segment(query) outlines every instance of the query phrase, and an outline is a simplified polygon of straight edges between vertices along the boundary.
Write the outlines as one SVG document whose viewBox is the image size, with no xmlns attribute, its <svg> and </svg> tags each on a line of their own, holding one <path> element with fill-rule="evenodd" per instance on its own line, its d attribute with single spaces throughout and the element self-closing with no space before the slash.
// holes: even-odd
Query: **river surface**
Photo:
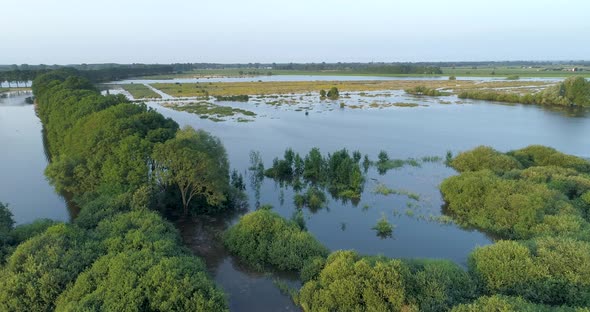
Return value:
<svg viewBox="0 0 590 312">
<path fill-rule="evenodd" d="M 339 101 L 321 101 L 315 97 L 297 97 L 303 104 L 268 105 L 258 100 L 245 103 L 222 102 L 218 104 L 251 110 L 258 115 L 250 122 L 231 121 L 215 122 L 190 113 L 176 111 L 162 106 L 160 101 L 146 102 L 167 117 L 171 117 L 181 125 L 204 129 L 219 137 L 225 145 L 232 167 L 244 175 L 247 187 L 249 209 L 253 210 L 260 204 L 271 204 L 278 213 L 289 219 L 295 210 L 293 189 L 269 179 L 253 180 L 249 171 L 251 150 L 259 152 L 266 168 L 271 166 L 273 158 L 282 156 L 287 147 L 305 156 L 312 147 L 319 147 L 324 154 L 345 148 L 351 151 L 357 150 L 375 160 L 380 150 L 388 151 L 390 158 L 403 159 L 437 156 L 443 159 L 447 151 L 455 153 L 481 145 L 489 145 L 501 151 L 519 148 L 532 144 L 548 145 L 563 152 L 584 157 L 590 156 L 590 119 L 587 111 L 554 111 L 535 106 L 509 105 L 479 101 L 459 101 L 455 96 L 438 98 L 408 96 L 397 90 L 379 94 L 370 94 L 368 99 L 355 92 L 343 100 L 347 104 L 341 109 Z M 474 247 L 492 243 L 492 239 L 481 232 L 461 228 L 440 218 L 444 204 L 437 186 L 447 177 L 456 174 L 440 160 L 419 162 L 419 166 L 406 166 L 381 174 L 372 167 L 367 173 L 365 186 L 360 201 L 351 203 L 329 196 L 326 207 L 312 211 L 304 208 L 307 229 L 330 250 L 354 249 L 363 254 L 380 254 L 391 257 L 409 258 L 420 257 L 449 259 L 465 267 L 468 254 Z M 0 201 L 8 202 L 19 223 L 28 222 L 38 217 L 48 217 L 60 220 L 69 220 L 66 205 L 42 176 L 46 161 L 43 150 L 41 128 L 32 106 L 24 105 L 24 96 L 0 100 L 0 144 L 5 147 L 0 155 L 0 184 Z M 276 279 L 297 288 L 300 284 L 294 274 L 279 272 L 265 274 L 252 271 L 228 254 L 219 240 L 220 232 L 239 219 L 240 213 L 224 218 L 200 218 L 176 223 L 186 244 L 198 255 L 204 258 L 214 279 L 228 293 L 231 311 L 297 311 L 287 295 L 282 295 L 275 284 Z M 380 238 L 372 228 L 383 215 L 395 226 L 392 237 Z M 419 195 L 418 201 L 403 195 L 381 195 L 373 192 L 378 184 Z M 371 107 L 367 104 L 375 100 L 418 103 L 418 107 Z M 362 108 L 350 108 L 356 103 L 366 103 Z M 333 77 L 328 80 L 349 78 Z"/>
<path fill-rule="evenodd" d="M 44 170 L 47 164 L 47 159 L 44 148 L 41 122 L 35 113 L 34 106 L 25 103 L 25 98 L 31 96 L 31 92 L 0 93 L 0 202 L 8 203 L 16 224 L 28 223 L 38 218 L 48 218 L 61 221 L 70 221 L 70 216 L 64 200 L 45 179 Z"/>
</svg>

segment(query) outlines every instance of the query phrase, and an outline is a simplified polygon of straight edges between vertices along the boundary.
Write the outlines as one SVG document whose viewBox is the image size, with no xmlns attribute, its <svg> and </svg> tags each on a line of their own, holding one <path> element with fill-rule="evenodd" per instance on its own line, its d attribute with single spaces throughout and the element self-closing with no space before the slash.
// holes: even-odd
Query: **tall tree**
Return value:
<svg viewBox="0 0 590 312">
<path fill-rule="evenodd" d="M 226 152 L 219 139 L 202 130 L 197 131 L 190 127 L 186 127 L 176 133 L 176 137 L 155 146 L 153 156 L 156 166 L 155 175 L 160 185 L 177 185 L 181 194 L 184 215 L 188 215 L 190 202 L 196 197 L 202 196 L 210 206 L 218 206 L 225 201 L 229 183 L 229 165 Z"/>
</svg>

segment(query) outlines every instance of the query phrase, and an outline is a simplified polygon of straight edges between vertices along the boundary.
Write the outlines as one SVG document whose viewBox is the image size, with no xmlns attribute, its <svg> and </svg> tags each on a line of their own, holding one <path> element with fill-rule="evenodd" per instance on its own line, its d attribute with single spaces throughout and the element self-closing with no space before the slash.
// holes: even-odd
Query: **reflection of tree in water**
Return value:
<svg viewBox="0 0 590 312">
<path fill-rule="evenodd" d="M 251 188 L 254 190 L 255 196 L 255 208 L 260 207 L 261 187 L 262 183 L 264 179 L 264 165 L 261 158 L 259 151 L 251 151 L 250 154 L 250 168 L 249 166 L 250 176 L 249 174 Z"/>
</svg>

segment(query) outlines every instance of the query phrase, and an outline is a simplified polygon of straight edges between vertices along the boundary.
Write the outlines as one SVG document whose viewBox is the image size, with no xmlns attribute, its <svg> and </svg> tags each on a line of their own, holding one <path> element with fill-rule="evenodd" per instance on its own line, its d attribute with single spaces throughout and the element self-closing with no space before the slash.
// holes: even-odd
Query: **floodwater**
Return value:
<svg viewBox="0 0 590 312">
<path fill-rule="evenodd" d="M 45 179 L 44 172 L 47 162 L 43 144 L 42 125 L 35 113 L 34 106 L 25 103 L 25 98 L 33 95 L 29 92 L 0 93 L 0 202 L 8 203 L 16 224 L 29 223 L 38 218 L 48 218 L 61 221 L 70 221 L 70 216 L 64 200 Z"/>
<path fill-rule="evenodd" d="M 386 150 L 391 158 L 402 159 L 438 156 L 444 159 L 447 150 L 456 153 L 481 145 L 489 145 L 501 151 L 520 148 L 533 144 L 543 144 L 567 153 L 585 157 L 590 156 L 590 119 L 587 111 L 555 111 L 536 106 L 512 105 L 458 99 L 454 96 L 436 98 L 411 96 L 399 91 L 352 93 L 337 101 L 321 101 L 315 96 L 296 95 L 286 101 L 296 100 L 297 104 L 267 105 L 267 99 L 255 98 L 248 103 L 220 102 L 216 104 L 246 109 L 258 114 L 251 122 L 237 122 L 231 118 L 223 122 L 214 122 L 189 113 L 177 111 L 161 106 L 162 101 L 147 102 L 166 117 L 171 117 L 182 126 L 188 125 L 209 131 L 220 138 L 226 147 L 232 167 L 246 176 L 250 210 L 261 204 L 271 204 L 278 213 L 289 219 L 296 209 L 293 200 L 294 191 L 288 186 L 283 186 L 268 178 L 258 184 L 250 180 L 250 151 L 259 151 L 266 168 L 270 166 L 274 157 L 282 157 L 285 148 L 290 148 L 304 156 L 312 147 L 319 147 L 324 154 L 345 148 L 351 151 L 358 150 L 375 160 L 380 150 Z M 319 240 L 331 250 L 354 249 L 363 254 L 379 254 L 391 257 L 408 258 L 422 257 L 448 259 L 466 267 L 468 253 L 475 247 L 491 243 L 492 239 L 483 233 L 443 222 L 440 218 L 444 203 L 437 186 L 447 177 L 456 174 L 441 161 L 423 162 L 419 167 L 407 166 L 380 174 L 373 168 L 368 171 L 364 191 L 358 203 L 344 202 L 328 195 L 329 201 L 326 207 L 314 211 L 304 210 L 307 228 Z M 222 244 L 211 249 L 212 240 L 202 238 L 203 234 L 220 232 L 230 224 L 237 221 L 238 215 L 214 222 L 195 220 L 193 224 L 208 223 L 209 229 L 200 225 L 180 226 L 185 242 L 199 255 L 205 258 L 216 281 L 229 293 L 232 309 L 244 311 L 254 310 L 274 311 L 294 309 L 287 296 L 279 295 L 270 278 L 252 273 L 224 251 Z M 392 237 L 380 238 L 372 228 L 383 215 L 395 226 Z M 382 183 L 393 189 L 408 191 L 419 195 L 419 201 L 401 195 L 382 195 L 374 193 L 375 186 Z M 417 103 L 419 107 L 370 107 L 374 103 Z M 275 278 L 296 285 L 296 279 L 275 274 Z M 257 297 L 261 290 L 267 294 L 261 302 Z"/>
<path fill-rule="evenodd" d="M 163 102 L 153 101 L 146 104 L 181 124 L 204 129 L 219 137 L 225 145 L 232 167 L 244 175 L 247 186 L 249 209 L 254 210 L 258 204 L 271 204 L 278 213 L 289 218 L 295 210 L 292 187 L 281 185 L 270 179 L 260 181 L 250 180 L 250 151 L 259 151 L 266 168 L 270 167 L 273 158 L 282 156 L 287 147 L 303 155 L 318 146 L 324 154 L 345 148 L 351 151 L 357 150 L 375 160 L 380 150 L 388 151 L 390 158 L 402 159 L 438 156 L 444 159 L 447 150 L 455 153 L 481 145 L 489 145 L 501 151 L 519 148 L 532 144 L 548 145 L 566 153 L 586 157 L 590 156 L 590 114 L 586 111 L 555 111 L 536 106 L 504 105 L 480 101 L 460 100 L 453 96 L 437 98 L 409 96 L 397 91 L 361 93 L 351 93 L 337 101 L 321 101 L 315 96 L 298 95 L 280 105 L 268 105 L 268 99 L 256 98 L 247 103 L 220 102 L 216 104 L 242 108 L 257 113 L 251 122 L 222 121 L 216 122 L 189 113 L 177 111 L 161 106 Z M 438 187 L 446 177 L 457 174 L 440 160 L 391 170 L 382 175 L 372 168 L 367 173 L 364 191 L 358 203 L 344 202 L 329 195 L 326 207 L 312 211 L 304 209 L 307 229 L 330 250 L 354 249 L 363 254 L 380 254 L 391 257 L 410 258 L 421 257 L 449 259 L 465 267 L 468 254 L 474 247 L 491 243 L 491 238 L 478 231 L 463 228 L 440 221 L 443 203 Z M 68 221 L 69 216 L 65 203 L 45 180 L 43 173 L 46 163 L 42 140 L 41 126 L 32 106 L 23 104 L 26 94 L 0 99 L 0 144 L 4 147 L 0 156 L 0 201 L 9 202 L 18 224 L 42 217 Z M 288 296 L 280 293 L 276 280 L 298 288 L 300 284 L 296 275 L 286 272 L 261 273 L 253 271 L 228 254 L 219 239 L 223 230 L 238 220 L 240 212 L 230 216 L 179 221 L 177 225 L 187 246 L 204 259 L 214 279 L 228 293 L 231 311 L 297 311 Z M 392 237 L 380 238 L 372 228 L 383 215 L 395 226 Z M 418 201 L 402 195 L 384 196 L 373 192 L 378 184 L 419 195 Z M 370 103 L 417 103 L 418 107 L 371 106 Z M 284 76 L 290 79 L 308 80 L 308 77 Z M 346 79 L 350 77 L 330 77 L 326 80 Z"/>
</svg>

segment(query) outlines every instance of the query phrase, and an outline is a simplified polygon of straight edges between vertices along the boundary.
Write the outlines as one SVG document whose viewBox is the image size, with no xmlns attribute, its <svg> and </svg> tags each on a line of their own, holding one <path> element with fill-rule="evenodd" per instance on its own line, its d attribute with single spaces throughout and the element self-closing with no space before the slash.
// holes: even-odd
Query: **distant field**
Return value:
<svg viewBox="0 0 590 312">
<path fill-rule="evenodd" d="M 161 98 L 161 95 L 155 92 L 146 86 L 142 84 L 124 84 L 120 86 L 132 95 L 135 99 L 150 98 Z"/>
<path fill-rule="evenodd" d="M 560 67 L 536 68 L 506 67 L 470 67 L 462 66 L 460 67 L 440 67 L 444 74 L 386 74 L 364 73 L 362 71 L 342 70 L 309 71 L 299 70 L 283 70 L 261 69 L 224 69 L 196 70 L 179 74 L 161 75 L 142 77 L 148 79 L 198 78 L 217 77 L 264 76 L 270 73 L 273 75 L 303 75 L 326 76 L 369 76 L 392 77 L 425 77 L 448 76 L 491 77 L 506 77 L 510 76 L 529 77 L 566 77 L 574 75 L 581 75 L 585 77 L 590 77 L 590 67 L 581 67 L 585 71 L 578 72 L 558 70 L 552 70 Z M 563 68 L 571 68 L 563 66 Z"/>
<path fill-rule="evenodd" d="M 352 91 L 402 90 L 419 86 L 426 86 L 430 88 L 449 89 L 455 92 L 463 90 L 490 88 L 522 87 L 523 88 L 545 86 L 549 83 L 522 81 L 498 81 L 490 82 L 435 80 L 382 80 L 380 81 L 304 81 L 290 82 L 286 81 L 266 82 L 210 82 L 177 84 L 173 83 L 160 83 L 150 84 L 155 88 L 174 97 L 201 96 L 262 95 L 283 94 L 303 94 L 328 90 L 332 87 L 337 87 L 341 92 Z"/>
<path fill-rule="evenodd" d="M 576 75 L 580 75 L 586 77 L 590 77 L 590 67 L 577 67 L 584 70 L 583 71 L 573 72 L 571 69 L 575 66 L 571 66 L 547 67 L 532 68 L 510 67 L 469 67 L 465 66 L 452 68 L 453 67 L 442 67 L 441 69 L 445 75 L 464 76 L 489 77 L 504 77 L 516 75 L 522 77 L 567 77 Z M 570 69 L 569 71 L 562 70 L 564 69 Z"/>
</svg>

